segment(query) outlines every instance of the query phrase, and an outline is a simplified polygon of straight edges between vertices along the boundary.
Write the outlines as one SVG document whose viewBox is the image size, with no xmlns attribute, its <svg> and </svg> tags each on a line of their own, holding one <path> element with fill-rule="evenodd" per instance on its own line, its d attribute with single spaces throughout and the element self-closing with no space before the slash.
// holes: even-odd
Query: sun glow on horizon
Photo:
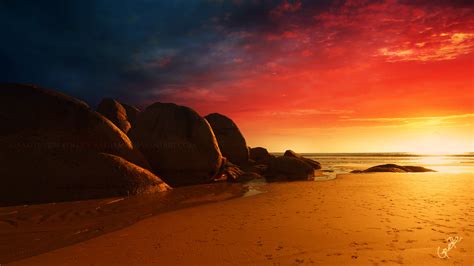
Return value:
<svg viewBox="0 0 474 266">
<path fill-rule="evenodd" d="M 355 124 L 345 125 L 341 121 L 341 126 L 335 126 L 331 128 L 286 128 L 275 125 L 271 134 L 264 130 L 258 131 L 250 130 L 249 145 L 262 146 L 267 147 L 270 151 L 281 152 L 287 149 L 292 149 L 298 152 L 317 153 L 326 153 L 339 152 L 343 153 L 390 152 L 404 152 L 416 154 L 431 155 L 460 154 L 474 152 L 474 128 L 472 115 L 453 115 L 442 117 L 410 118 L 376 119 L 368 121 L 361 119 L 357 120 Z M 247 124 L 243 123 L 243 132 L 246 133 Z"/>
</svg>

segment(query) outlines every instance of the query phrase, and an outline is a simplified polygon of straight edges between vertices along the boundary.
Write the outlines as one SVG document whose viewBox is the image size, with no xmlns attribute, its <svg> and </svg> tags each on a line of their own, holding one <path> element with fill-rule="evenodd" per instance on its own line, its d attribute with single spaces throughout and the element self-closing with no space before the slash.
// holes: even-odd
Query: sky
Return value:
<svg viewBox="0 0 474 266">
<path fill-rule="evenodd" d="M 0 0 L 0 28 L 3 37 L 0 43 L 0 82 L 32 83 L 55 89 L 84 100 L 94 107 L 103 97 L 111 97 L 143 108 L 154 102 L 173 102 L 191 107 L 203 116 L 215 111 L 228 116 L 237 123 L 250 146 L 262 146 L 276 152 L 292 149 L 298 152 L 387 152 L 454 153 L 474 151 L 474 6 L 471 1 L 415 0 L 366 1 L 362 0 L 333 1 L 229 0 L 122 1 L 118 0 L 48 0 Z"/>
</svg>

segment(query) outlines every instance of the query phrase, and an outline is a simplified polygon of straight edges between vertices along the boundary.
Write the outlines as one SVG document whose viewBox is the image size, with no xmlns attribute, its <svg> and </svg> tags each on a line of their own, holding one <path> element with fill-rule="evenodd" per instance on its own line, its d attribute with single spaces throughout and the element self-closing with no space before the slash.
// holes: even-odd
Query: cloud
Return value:
<svg viewBox="0 0 474 266">
<path fill-rule="evenodd" d="M 21 1 L 5 0 L 0 3 L 0 27 L 7 37 L 0 45 L 0 58 L 9 66 L 1 66 L 0 80 L 33 83 L 56 88 L 87 100 L 93 104 L 98 102 L 102 96 L 114 97 L 137 104 L 153 101 L 177 99 L 195 89 L 210 91 L 244 105 L 254 104 L 254 94 L 267 96 L 260 99 L 268 109 L 272 101 L 295 109 L 293 105 L 313 101 L 312 90 L 318 89 L 317 96 L 326 101 L 344 101 L 347 84 L 359 83 L 357 75 L 374 66 L 377 60 L 392 62 L 420 61 L 424 62 L 453 60 L 472 53 L 474 24 L 469 8 L 458 0 L 451 5 L 448 1 L 437 1 L 433 5 L 428 1 L 292 1 L 184 1 L 140 1 L 111 3 L 107 0 L 87 1 L 64 1 L 54 0 L 44 4 L 34 0 Z M 197 93 L 193 100 L 187 96 L 187 104 L 202 106 L 201 102 L 210 95 Z M 297 109 L 307 109 L 311 104 L 307 103 Z M 338 99 L 332 99 L 330 95 L 338 95 Z"/>
<path fill-rule="evenodd" d="M 462 114 L 439 116 L 406 117 L 394 117 L 372 118 L 348 118 L 342 119 L 342 121 L 361 122 L 371 122 L 371 124 L 363 124 L 364 127 L 417 127 L 448 126 L 446 127 L 454 126 L 456 127 L 464 125 L 470 125 L 474 124 L 474 113 L 469 113 L 467 114 Z"/>
<path fill-rule="evenodd" d="M 292 110 L 280 111 L 273 111 L 263 112 L 264 117 L 265 116 L 271 116 L 276 117 L 281 116 L 290 117 L 294 116 L 299 117 L 304 116 L 325 115 L 337 115 L 350 114 L 355 112 L 351 110 L 337 110 L 333 109 L 331 110 L 309 109 L 290 109 Z"/>
</svg>

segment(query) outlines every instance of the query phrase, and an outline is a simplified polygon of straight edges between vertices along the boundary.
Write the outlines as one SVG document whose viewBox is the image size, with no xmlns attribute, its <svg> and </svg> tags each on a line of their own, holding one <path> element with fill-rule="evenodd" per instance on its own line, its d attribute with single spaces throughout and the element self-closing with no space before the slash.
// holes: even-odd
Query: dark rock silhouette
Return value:
<svg viewBox="0 0 474 266">
<path fill-rule="evenodd" d="M 386 164 L 382 165 L 378 165 L 373 167 L 371 167 L 365 170 L 355 170 L 350 173 L 362 173 L 381 172 L 399 172 L 403 173 L 410 172 L 435 172 L 434 170 L 418 166 L 402 166 L 394 164 Z"/>
<path fill-rule="evenodd" d="M 31 151 L 9 150 L 8 153 L 0 153 L 1 164 L 0 171 L 2 178 L 0 182 L 0 205 L 12 205 L 75 200 L 133 195 L 152 192 L 163 192 L 168 190 L 169 186 L 148 170 L 131 163 L 120 157 L 106 153 L 86 152 L 73 153 L 66 151 Z"/>
<path fill-rule="evenodd" d="M 224 165 L 223 175 L 225 175 L 227 181 L 230 182 L 246 182 L 255 179 L 263 178 L 263 176 L 255 172 L 248 172 L 240 168 L 240 167 L 229 162 L 226 162 L 225 167 Z"/>
<path fill-rule="evenodd" d="M 281 156 L 273 159 L 269 166 L 268 172 L 265 176 L 268 181 L 299 180 L 307 180 L 315 176 L 314 168 L 309 164 L 304 161 L 297 158 L 286 156 Z"/>
<path fill-rule="evenodd" d="M 120 104 L 125 108 L 127 116 L 129 123 L 130 121 L 131 126 L 133 126 L 136 120 L 136 118 L 140 112 L 140 111 L 137 107 L 123 103 Z"/>
<path fill-rule="evenodd" d="M 148 160 L 154 172 L 156 173 L 172 186 L 190 185 L 210 182 L 217 176 L 221 174 L 223 159 L 213 132 L 207 121 L 190 108 L 170 103 L 155 103 L 139 113 L 135 125 L 129 132 L 129 136 L 140 149 Z"/>
<path fill-rule="evenodd" d="M 0 150 L 1 186 L 0 201 L 12 203 L 78 199 L 133 193 L 147 190 L 146 185 L 154 186 L 162 184 L 158 178 L 141 167 L 149 168 L 148 164 L 141 153 L 134 147 L 128 137 L 110 121 L 90 108 L 83 102 L 60 93 L 30 85 L 12 84 L 0 84 Z M 108 183 L 112 178 L 117 178 L 113 188 L 103 188 L 100 184 Z M 99 173 L 111 173 L 107 175 L 93 174 L 95 167 Z M 26 193 L 29 189 L 36 189 L 39 191 Z M 18 192 L 18 197 L 8 198 Z M 116 172 L 121 168 L 126 172 Z M 63 193 L 65 187 L 69 193 Z M 97 163 L 102 161 L 102 167 Z"/>
<path fill-rule="evenodd" d="M 275 156 L 269 153 L 266 148 L 260 147 L 256 147 L 254 148 L 250 148 L 249 152 L 250 154 L 250 159 L 253 160 L 258 163 L 269 164 L 275 157 Z"/>
<path fill-rule="evenodd" d="M 264 175 L 268 169 L 268 165 L 267 164 L 263 164 L 257 163 L 253 160 L 248 163 L 239 167 L 246 172 L 252 172 L 256 173 L 260 175 Z"/>
<path fill-rule="evenodd" d="M 227 158 L 231 162 L 235 164 L 240 165 L 246 163 L 249 159 L 249 153 L 247 145 L 245 139 L 236 124 L 229 118 L 223 115 L 217 113 L 213 113 L 206 116 L 205 118 L 209 123 L 215 135 L 220 149 L 223 156 Z"/>
<path fill-rule="evenodd" d="M 97 108 L 97 112 L 101 113 L 103 115 L 111 121 L 115 125 L 125 133 L 127 133 L 131 127 L 129 120 L 128 122 L 127 112 L 125 108 L 117 101 L 113 99 L 109 98 L 104 98 L 100 103 Z"/>
<path fill-rule="evenodd" d="M 284 153 L 284 157 L 285 156 L 296 158 L 302 160 L 307 163 L 311 165 L 315 170 L 321 169 L 321 164 L 318 162 L 308 158 L 306 158 L 299 154 L 291 150 L 288 150 Z"/>
</svg>

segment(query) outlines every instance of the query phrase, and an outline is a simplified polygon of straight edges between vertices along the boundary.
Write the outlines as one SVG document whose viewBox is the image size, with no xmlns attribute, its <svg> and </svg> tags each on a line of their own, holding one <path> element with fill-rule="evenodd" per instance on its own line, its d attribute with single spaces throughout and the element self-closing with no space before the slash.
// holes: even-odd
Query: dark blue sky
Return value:
<svg viewBox="0 0 474 266">
<path fill-rule="evenodd" d="M 106 0 L 48 0 L 44 1 L 32 0 L 0 0 L 0 28 L 3 37 L 0 46 L 0 82 L 11 82 L 33 83 L 56 89 L 83 99 L 95 105 L 102 97 L 116 97 L 138 102 L 151 90 L 156 91 L 163 85 L 180 83 L 191 77 L 195 77 L 217 67 L 220 60 L 205 60 L 213 56 L 209 45 L 222 39 L 223 31 L 243 29 L 261 30 L 271 26 L 267 18 L 269 10 L 278 5 L 277 1 L 209 1 L 187 0 L 161 1 L 142 0 L 128 1 Z"/>
</svg>

